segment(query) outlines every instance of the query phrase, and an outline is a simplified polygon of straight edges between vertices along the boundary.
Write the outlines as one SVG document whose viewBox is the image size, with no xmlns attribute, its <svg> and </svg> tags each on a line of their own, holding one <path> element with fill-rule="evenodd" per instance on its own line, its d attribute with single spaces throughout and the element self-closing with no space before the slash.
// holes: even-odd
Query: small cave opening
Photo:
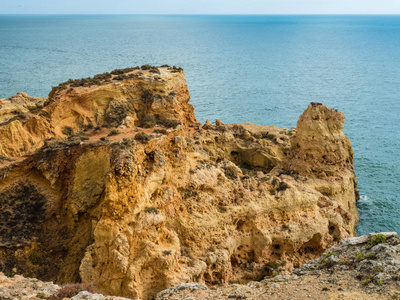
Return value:
<svg viewBox="0 0 400 300">
<path fill-rule="evenodd" d="M 340 230 L 336 224 L 331 223 L 330 222 L 328 226 L 329 232 L 329 234 L 333 237 L 334 241 L 339 241 L 340 239 L 340 234 L 341 236 Z"/>
<path fill-rule="evenodd" d="M 281 244 L 275 243 L 274 243 L 270 246 L 271 251 L 270 249 L 271 256 L 275 256 L 273 257 L 280 259 L 284 252 L 284 248 Z"/>
<path fill-rule="evenodd" d="M 303 244 L 299 250 L 299 253 L 302 254 L 310 254 L 317 255 L 322 254 L 323 250 L 321 242 L 322 236 L 321 238 L 321 234 L 317 233 L 318 234 L 314 234 L 312 238 L 307 242 Z"/>
<path fill-rule="evenodd" d="M 231 151 L 230 154 L 230 160 L 236 164 L 238 164 L 240 161 L 239 152 L 235 151 Z"/>
<path fill-rule="evenodd" d="M 244 265 L 255 261 L 255 251 L 248 245 L 241 245 L 234 251 L 230 258 L 231 263 L 233 267 L 238 266 L 239 266 L 243 267 Z"/>
</svg>

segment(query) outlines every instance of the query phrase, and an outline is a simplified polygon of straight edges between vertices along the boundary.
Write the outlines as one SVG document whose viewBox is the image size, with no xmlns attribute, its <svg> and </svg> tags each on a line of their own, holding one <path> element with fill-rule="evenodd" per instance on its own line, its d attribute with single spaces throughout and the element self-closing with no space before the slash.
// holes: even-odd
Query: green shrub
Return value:
<svg viewBox="0 0 400 300">
<path fill-rule="evenodd" d="M 156 68 L 151 65 L 147 64 L 144 65 L 142 65 L 141 68 L 143 70 L 149 70 L 153 68 Z"/>
<path fill-rule="evenodd" d="M 106 142 L 110 140 L 106 137 L 101 137 L 100 140 Z"/>
<path fill-rule="evenodd" d="M 329 252 L 326 254 L 326 258 L 330 257 L 331 256 L 336 256 L 338 255 L 334 252 Z"/>
<path fill-rule="evenodd" d="M 365 259 L 364 254 L 360 252 L 357 252 L 356 255 L 356 259 L 357 261 L 361 261 Z"/>
<path fill-rule="evenodd" d="M 163 125 L 168 128 L 176 128 L 177 126 L 181 124 L 182 123 L 178 120 L 174 119 L 166 119 L 162 121 L 162 125 Z"/>
<path fill-rule="evenodd" d="M 113 76 L 110 73 L 106 72 L 107 73 L 99 74 L 96 75 L 92 78 L 94 79 L 98 79 L 103 80 L 111 78 Z"/>
<path fill-rule="evenodd" d="M 369 278 L 362 281 L 363 286 L 364 285 L 368 285 L 372 280 Z"/>
<path fill-rule="evenodd" d="M 167 134 L 168 133 L 166 129 L 154 129 L 153 133 L 154 131 L 154 133 Z"/>
<path fill-rule="evenodd" d="M 375 258 L 376 254 L 374 253 L 370 253 L 366 255 L 365 258 L 370 259 Z"/>
<path fill-rule="evenodd" d="M 113 78 L 115 80 L 121 81 L 125 79 L 128 79 L 128 76 L 124 74 L 120 75 L 119 75 Z"/>
<path fill-rule="evenodd" d="M 131 138 L 123 138 L 122 141 L 121 145 L 120 145 L 122 149 L 126 149 L 132 147 L 133 147 L 134 143 L 134 140 Z"/>
<path fill-rule="evenodd" d="M 156 123 L 155 118 L 153 114 L 146 114 L 143 120 L 143 127 L 147 128 L 151 128 L 155 126 Z"/>
<path fill-rule="evenodd" d="M 369 249 L 376 245 L 380 243 L 385 243 L 387 238 L 385 235 L 381 234 L 377 234 L 373 236 L 372 236 L 368 241 L 365 247 L 367 249 Z"/>
<path fill-rule="evenodd" d="M 131 67 L 123 69 L 116 69 L 111 72 L 112 75 L 120 75 L 131 72 L 135 70 L 139 69 L 138 65 L 137 67 Z"/>
<path fill-rule="evenodd" d="M 120 134 L 120 131 L 117 129 L 113 129 L 109 132 L 108 136 L 114 136 Z"/>
<path fill-rule="evenodd" d="M 372 271 L 376 273 L 383 272 L 384 269 L 382 268 L 384 267 L 378 266 L 375 267 L 374 268 L 373 266 Z"/>
<path fill-rule="evenodd" d="M 86 131 L 94 128 L 94 125 L 91 123 L 87 123 L 89 124 L 83 125 L 83 126 L 84 129 L 82 130 Z"/>
<path fill-rule="evenodd" d="M 151 68 L 149 71 L 149 72 L 158 74 L 162 74 L 161 73 L 159 69 L 154 67 L 155 68 Z"/>
<path fill-rule="evenodd" d="M 135 135 L 134 139 L 142 142 L 146 142 L 150 140 L 150 136 L 146 133 L 144 132 L 140 132 Z"/>
<path fill-rule="evenodd" d="M 178 72 L 179 73 L 183 71 L 184 70 L 180 67 L 173 66 L 171 72 L 173 73 L 177 73 Z"/>
<path fill-rule="evenodd" d="M 74 133 L 73 128 L 69 126 L 65 126 L 62 131 L 63 134 L 68 136 L 72 136 Z"/>
</svg>

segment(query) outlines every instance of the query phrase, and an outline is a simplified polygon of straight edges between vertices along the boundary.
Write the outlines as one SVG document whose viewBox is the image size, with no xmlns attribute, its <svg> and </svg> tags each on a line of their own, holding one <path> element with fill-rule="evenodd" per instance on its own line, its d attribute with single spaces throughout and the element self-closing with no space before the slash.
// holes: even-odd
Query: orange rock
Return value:
<svg viewBox="0 0 400 300">
<path fill-rule="evenodd" d="M 160 68 L 159 80 L 146 69 L 140 75 L 120 81 L 82 87 L 53 89 L 45 106 L 28 117 L 26 122 L 14 121 L 0 127 L 6 134 L 0 138 L 0 150 L 3 155 L 16 155 L 39 149 L 24 159 L 0 168 L 1 219 L 0 256 L 11 262 L 6 268 L 16 268 L 20 273 L 60 283 L 81 281 L 94 286 L 107 294 L 144 298 L 151 297 L 159 291 L 183 282 L 205 282 L 209 284 L 257 280 L 279 268 L 288 271 L 308 260 L 316 257 L 339 240 L 354 235 L 358 217 L 355 205 L 358 196 L 352 158 L 351 144 L 342 132 L 344 115 L 321 105 L 310 105 L 300 118 L 296 130 L 247 123 L 226 125 L 225 130 L 202 130 L 197 126 L 183 72 L 177 69 Z M 63 127 L 70 126 L 75 133 L 88 125 L 120 125 L 128 115 L 138 127 L 149 113 L 164 124 L 180 122 L 179 126 L 153 134 L 153 129 L 121 129 L 121 134 L 100 141 L 94 130 L 88 141 L 70 139 L 46 141 L 46 146 L 40 147 L 48 136 L 63 137 Z M 214 128 L 208 120 L 203 128 Z"/>
</svg>

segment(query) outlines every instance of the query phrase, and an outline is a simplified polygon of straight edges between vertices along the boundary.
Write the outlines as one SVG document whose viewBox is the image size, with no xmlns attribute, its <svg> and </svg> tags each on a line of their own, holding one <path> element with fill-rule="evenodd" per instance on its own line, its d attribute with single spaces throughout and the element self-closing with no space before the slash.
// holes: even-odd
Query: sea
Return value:
<svg viewBox="0 0 400 300">
<path fill-rule="evenodd" d="M 218 15 L 0 15 L 0 98 L 9 97 L 22 90 L 32 96 L 47 96 L 52 87 L 71 78 L 83 78 L 115 69 L 147 64 L 158 65 L 169 64 L 184 68 L 196 116 L 200 122 L 220 120 L 226 123 L 250 122 L 290 128 L 295 126 L 299 116 L 311 102 L 320 102 L 345 113 L 346 118 L 344 132 L 351 140 L 355 154 L 355 168 L 361 197 L 357 204 L 361 218 L 356 231 L 359 235 L 371 232 L 400 231 L 400 16 L 333 16 L 303 15 L 299 16 L 257 15 L 248 16 Z"/>
</svg>

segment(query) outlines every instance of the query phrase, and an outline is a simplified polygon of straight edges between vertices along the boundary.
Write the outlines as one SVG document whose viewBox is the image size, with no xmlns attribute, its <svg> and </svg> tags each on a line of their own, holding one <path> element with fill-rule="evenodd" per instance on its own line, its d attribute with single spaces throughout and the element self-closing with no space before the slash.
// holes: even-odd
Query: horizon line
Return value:
<svg viewBox="0 0 400 300">
<path fill-rule="evenodd" d="M 203 14 L 185 13 L 173 13 L 169 14 L 149 13 L 122 14 L 118 13 L 113 14 L 109 13 L 42 13 L 0 13 L 0 16 L 16 15 L 37 16 L 41 16 L 50 15 L 54 16 L 56 15 L 63 16 L 67 16 L 69 15 L 74 16 L 78 15 L 87 16 L 93 15 L 100 16 L 400 16 L 400 13 L 380 13 L 376 14 L 356 13 L 298 13 L 300 14 L 292 13 L 281 13 L 259 14 L 241 14 L 207 13 Z"/>
</svg>

